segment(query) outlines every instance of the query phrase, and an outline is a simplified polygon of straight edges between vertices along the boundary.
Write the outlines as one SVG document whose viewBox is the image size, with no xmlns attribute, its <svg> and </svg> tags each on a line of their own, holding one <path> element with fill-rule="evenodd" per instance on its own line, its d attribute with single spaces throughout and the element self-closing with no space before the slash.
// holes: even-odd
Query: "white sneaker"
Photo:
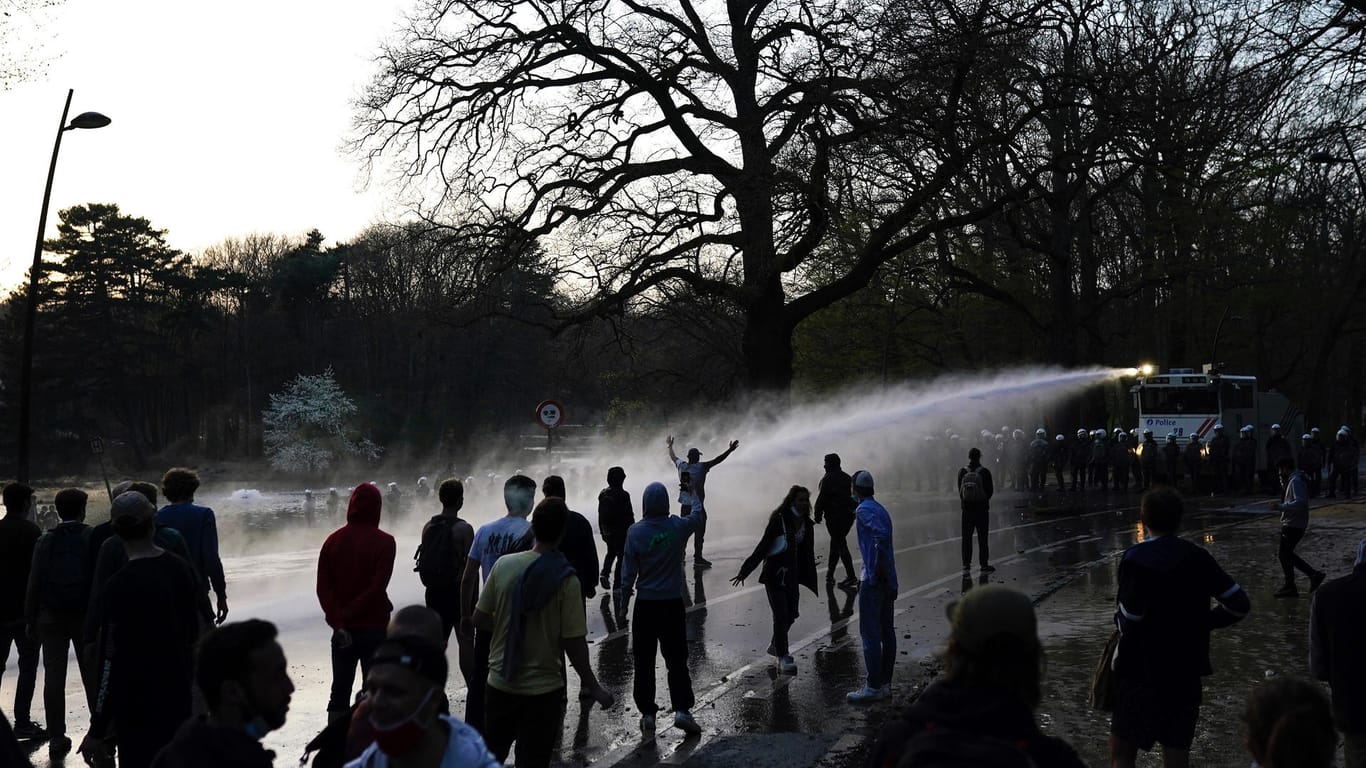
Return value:
<svg viewBox="0 0 1366 768">
<path fill-rule="evenodd" d="M 674 725 L 688 735 L 700 735 L 703 731 L 688 710 L 678 710 L 674 716 Z"/>
<path fill-rule="evenodd" d="M 864 687 L 856 691 L 851 692 L 847 694 L 846 699 L 849 703 L 855 704 L 866 703 L 883 699 L 886 691 L 882 688 L 873 688 L 866 685 Z"/>
<path fill-rule="evenodd" d="M 640 719 L 640 727 L 642 731 L 654 731 L 656 727 L 656 714 L 643 714 Z"/>
<path fill-rule="evenodd" d="M 792 656 L 788 655 L 782 657 L 778 663 L 779 672 L 783 674 L 795 675 L 799 670 Z"/>
</svg>

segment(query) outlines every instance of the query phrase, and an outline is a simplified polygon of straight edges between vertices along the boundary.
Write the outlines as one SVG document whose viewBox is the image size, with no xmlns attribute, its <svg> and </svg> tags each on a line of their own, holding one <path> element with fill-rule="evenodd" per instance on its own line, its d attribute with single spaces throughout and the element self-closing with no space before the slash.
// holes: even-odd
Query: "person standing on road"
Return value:
<svg viewBox="0 0 1366 768">
<path fill-rule="evenodd" d="M 467 678 L 468 688 L 465 722 L 481 734 L 485 732 L 485 708 L 490 649 L 492 640 L 491 632 L 476 629 L 473 623 L 473 613 L 478 601 L 481 573 L 486 583 L 496 562 L 504 555 L 529 550 L 532 545 L 531 527 L 527 519 L 532 510 L 536 489 L 535 481 L 519 473 L 506 479 L 503 491 L 506 515 L 482 526 L 476 531 L 462 579 L 461 606 L 462 613 L 461 632 L 473 640 L 472 674 Z"/>
<path fill-rule="evenodd" d="M 1329 486 L 1328 496 L 1334 499 L 1340 490 L 1345 499 L 1353 499 L 1360 452 L 1347 427 L 1343 426 L 1338 431 L 1330 453 L 1331 462 L 1328 480 Z"/>
<path fill-rule="evenodd" d="M 573 510 L 568 510 L 566 523 L 562 541 L 557 543 L 557 548 L 571 564 L 580 582 L 581 594 L 585 600 L 590 599 L 595 596 L 599 573 L 599 562 L 591 524 L 583 515 Z M 564 479 L 557 475 L 549 475 L 542 482 L 542 493 L 545 498 L 557 498 L 564 502 L 567 497 Z"/>
<path fill-rule="evenodd" d="M 608 487 L 600 491 L 598 498 L 598 513 L 599 531 L 606 547 L 600 579 L 603 590 L 619 590 L 621 583 L 621 571 L 627 531 L 636 520 L 630 495 L 624 488 L 625 473 L 623 468 L 614 465 L 607 473 Z"/>
<path fill-rule="evenodd" d="M 1310 672 L 1316 679 L 1328 682 L 1332 693 L 1332 712 L 1334 723 L 1344 736 L 1344 768 L 1366 768 L 1366 656 L 1361 653 L 1362 638 L 1366 636 L 1366 538 L 1359 543 L 1352 573 L 1324 583 L 1313 598 L 1310 615 Z"/>
<path fill-rule="evenodd" d="M 1117 686 L 1111 726 L 1110 757 L 1113 768 L 1134 768 L 1139 749 L 1148 750 L 1161 743 L 1165 768 L 1185 768 L 1190 765 L 1190 749 L 1198 722 L 1203 677 L 1212 674 L 1209 652 L 1209 633 L 1242 620 L 1250 610 L 1250 601 L 1240 586 L 1221 568 L 1207 550 L 1176 535 L 1185 509 L 1183 499 L 1175 490 L 1165 486 L 1146 493 L 1141 500 L 1140 518 L 1149 538 L 1125 550 L 1119 565 L 1116 623 L 1120 636 L 1114 664 Z"/>
<path fill-rule="evenodd" d="M 1294 455 L 1289 441 L 1281 432 L 1281 426 L 1278 422 L 1271 425 L 1271 434 L 1268 438 L 1264 448 L 1266 460 L 1266 467 L 1273 472 L 1278 466 L 1282 458 L 1293 459 Z"/>
<path fill-rule="evenodd" d="M 979 566 L 982 573 L 990 573 L 996 570 L 989 562 L 988 528 L 990 513 L 990 500 L 994 492 L 992 473 L 981 464 L 981 451 L 975 447 L 968 452 L 969 464 L 959 470 L 957 484 L 961 510 L 962 552 L 963 571 L 971 571 L 972 551 L 972 536 L 976 533 L 978 545 Z"/>
<path fill-rule="evenodd" d="M 28 518 L 35 503 L 34 489 L 23 483 L 14 482 L 4 486 L 2 499 L 7 513 L 0 521 L 0 675 L 8 664 L 11 643 L 17 649 L 19 670 L 13 709 L 15 735 L 19 738 L 42 738 L 47 732 L 31 719 L 32 700 L 36 688 L 40 649 L 38 638 L 30 636 L 25 623 L 25 600 L 34 550 L 43 531 Z"/>
<path fill-rule="evenodd" d="M 1245 494 L 1257 492 L 1254 480 L 1258 447 L 1253 426 L 1249 424 L 1243 426 L 1240 430 L 1240 438 L 1234 445 L 1232 449 L 1232 461 L 1236 490 L 1240 493 Z"/>
<path fill-rule="evenodd" d="M 1301 438 L 1301 445 L 1296 454 L 1295 460 L 1298 468 L 1305 473 L 1308 484 L 1308 492 L 1311 499 L 1319 496 L 1322 477 L 1322 470 L 1325 458 L 1321 446 L 1311 433 L 1304 433 Z"/>
<path fill-rule="evenodd" d="M 1077 429 L 1076 438 L 1071 448 L 1071 491 L 1084 491 L 1088 484 L 1087 470 L 1091 453 L 1090 434 L 1086 429 Z"/>
<path fill-rule="evenodd" d="M 731 440 L 728 449 L 709 462 L 701 462 L 701 452 L 695 447 L 687 449 L 687 460 L 678 459 L 674 451 L 674 438 L 668 435 L 666 442 L 670 459 L 679 473 L 679 502 L 681 506 L 680 514 L 684 517 L 690 516 L 695 508 L 705 504 L 705 482 L 710 469 L 721 463 L 738 448 L 739 440 Z M 711 567 L 712 563 L 703 557 L 705 521 L 694 532 L 694 566 L 703 569 Z"/>
<path fill-rule="evenodd" d="M 867 675 L 865 686 L 846 695 L 849 703 L 864 703 L 884 698 L 892 678 L 896 655 L 896 636 L 894 622 L 894 605 L 898 591 L 898 585 L 893 544 L 893 527 L 887 510 L 874 498 L 875 488 L 872 475 L 864 469 L 853 474 L 850 490 L 859 501 L 856 511 L 857 533 L 862 562 L 862 576 L 859 592 L 860 631 Z"/>
<path fill-rule="evenodd" d="M 332 683 L 327 709 L 329 718 L 346 716 L 350 709 L 352 685 L 358 664 L 364 677 L 370 667 L 370 658 L 382 640 L 393 607 L 387 593 L 396 555 L 396 544 L 393 536 L 379 528 L 383 503 L 381 490 L 371 482 L 355 487 L 349 501 L 346 524 L 328 536 L 321 549 L 317 571 L 316 592 L 328 626 L 333 629 L 331 641 Z"/>
<path fill-rule="evenodd" d="M 1222 495 L 1228 492 L 1230 476 L 1231 450 L 1230 440 L 1226 434 L 1222 423 L 1217 423 L 1212 427 L 1213 436 L 1208 443 L 1210 464 L 1214 479 L 1214 485 L 1213 494 Z"/>
<path fill-rule="evenodd" d="M 761 539 L 752 554 L 744 561 L 738 574 L 731 582 L 733 586 L 742 586 L 750 574 L 762 564 L 759 580 L 764 585 L 772 613 L 773 627 L 772 640 L 767 652 L 776 659 L 780 674 L 797 674 L 797 666 L 790 652 L 788 631 L 799 615 L 799 587 L 805 586 L 818 596 L 814 550 L 814 527 L 810 518 L 811 502 L 809 490 L 800 486 L 792 486 L 779 507 L 771 513 Z"/>
<path fill-rule="evenodd" d="M 211 588 L 216 597 L 215 624 L 223 624 L 228 614 L 225 578 L 220 556 L 215 514 L 211 508 L 194 504 L 194 495 L 200 485 L 200 479 L 195 471 L 185 468 L 172 468 L 166 472 L 161 481 L 162 491 L 168 503 L 157 513 L 156 524 L 176 529 L 185 540 L 195 572 L 206 582 L 206 592 Z"/>
<path fill-rule="evenodd" d="M 1166 436 L 1166 441 L 1162 447 L 1162 451 L 1165 467 L 1165 481 L 1174 488 L 1179 488 L 1181 480 L 1182 452 L 1175 433 L 1169 432 Z"/>
<path fill-rule="evenodd" d="M 1050 461 L 1053 465 L 1058 492 L 1065 491 L 1064 472 L 1069 460 L 1070 452 L 1066 444 L 1066 437 L 1062 434 L 1057 434 L 1054 439 L 1054 444 L 1051 449 Z"/>
<path fill-rule="evenodd" d="M 475 535 L 473 527 L 458 516 L 464 502 L 464 485 L 459 479 L 450 478 L 441 482 L 436 492 L 443 509 L 424 524 L 419 547 L 414 557 L 418 573 L 425 588 L 424 603 L 441 617 L 445 643 L 449 642 L 452 631 L 458 628 L 462 617 L 461 604 L 462 579 L 465 573 L 468 556 Z M 467 639 L 457 632 L 458 663 L 461 673 L 467 684 L 472 674 L 472 649 Z"/>
<path fill-rule="evenodd" d="M 682 565 L 688 537 L 706 525 L 706 504 L 696 504 L 688 517 L 670 516 L 667 488 L 656 482 L 645 487 L 642 499 L 642 519 L 628 530 L 622 572 L 622 591 L 629 595 L 634 587 L 638 592 L 632 618 L 631 635 L 634 665 L 633 700 L 641 714 L 640 728 L 649 733 L 655 729 L 657 713 L 655 674 L 656 646 L 666 665 L 670 704 L 674 712 L 674 725 L 689 735 L 699 735 L 702 731 L 690 712 L 696 702 L 688 662 Z"/>
<path fill-rule="evenodd" d="M 1094 488 L 1098 486 L 1102 491 L 1106 490 L 1108 485 L 1109 460 L 1109 444 L 1107 440 L 1108 435 L 1104 429 L 1097 429 L 1092 432 L 1091 449 L 1091 454 L 1089 462 L 1089 471 L 1090 485 Z"/>
<path fill-rule="evenodd" d="M 818 486 L 818 494 L 814 505 L 815 523 L 820 524 L 824 518 L 830 541 L 830 549 L 827 563 L 826 582 L 833 582 L 837 566 L 843 562 L 846 578 L 838 584 L 846 589 L 858 586 L 858 577 L 854 571 L 847 537 L 854 524 L 855 517 L 854 513 L 855 503 L 850 492 L 851 477 L 841 469 L 841 457 L 834 452 L 824 456 L 825 473 Z"/>
<path fill-rule="evenodd" d="M 1275 593 L 1275 597 L 1294 597 L 1298 595 L 1294 573 L 1297 568 L 1309 577 L 1309 592 L 1314 593 L 1327 575 L 1323 572 L 1314 569 L 1293 551 L 1305 535 L 1309 522 L 1309 502 L 1307 478 L 1303 472 L 1295 469 L 1294 461 L 1287 456 L 1281 458 L 1276 468 L 1284 489 L 1284 496 L 1282 502 L 1271 502 L 1271 509 L 1281 512 L 1281 524 L 1278 553 L 1278 558 L 1284 574 L 1283 587 Z"/>
</svg>

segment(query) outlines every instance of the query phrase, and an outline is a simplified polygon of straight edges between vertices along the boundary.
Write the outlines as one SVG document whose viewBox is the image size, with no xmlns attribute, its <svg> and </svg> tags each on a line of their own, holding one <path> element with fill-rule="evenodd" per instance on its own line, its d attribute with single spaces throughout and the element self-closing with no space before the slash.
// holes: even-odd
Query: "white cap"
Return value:
<svg viewBox="0 0 1366 768">
<path fill-rule="evenodd" d="M 1282 426 L 1278 423 L 1274 423 L 1276 424 L 1271 425 L 1271 429 L 1274 430 L 1280 430 Z"/>
</svg>

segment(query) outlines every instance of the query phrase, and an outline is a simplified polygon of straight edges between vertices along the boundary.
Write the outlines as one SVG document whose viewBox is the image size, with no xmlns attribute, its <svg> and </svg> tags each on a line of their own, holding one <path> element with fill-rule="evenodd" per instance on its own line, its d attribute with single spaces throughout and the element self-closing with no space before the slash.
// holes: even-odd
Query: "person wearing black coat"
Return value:
<svg viewBox="0 0 1366 768">
<path fill-rule="evenodd" d="M 604 589 L 618 589 L 620 585 L 620 576 L 627 531 L 635 520 L 630 494 L 624 490 L 625 471 L 620 467 L 614 466 L 608 470 L 607 477 L 608 487 L 601 491 L 598 498 L 598 515 L 599 531 L 607 550 L 603 560 L 600 582 Z"/>
<path fill-rule="evenodd" d="M 847 538 L 855 522 L 855 504 L 850 491 L 851 477 L 841 469 L 841 460 L 837 453 L 829 453 L 824 458 L 825 473 L 818 486 L 818 492 L 814 507 L 815 521 L 818 525 L 824 518 L 830 538 L 830 551 L 827 563 L 827 581 L 833 583 L 837 565 L 843 562 L 846 578 L 838 584 L 846 589 L 856 587 L 859 580 L 854 570 Z"/>
<path fill-rule="evenodd" d="M 738 575 L 732 579 L 732 585 L 741 586 L 751 573 L 762 564 L 759 580 L 765 586 L 773 617 L 773 639 L 768 652 L 777 658 L 780 673 L 796 675 L 797 669 L 788 645 L 788 631 L 799 615 L 799 586 L 805 586 L 818 596 L 810 491 L 802 486 L 793 486 L 777 509 L 770 515 L 763 534 L 753 553 L 743 563 Z"/>
</svg>

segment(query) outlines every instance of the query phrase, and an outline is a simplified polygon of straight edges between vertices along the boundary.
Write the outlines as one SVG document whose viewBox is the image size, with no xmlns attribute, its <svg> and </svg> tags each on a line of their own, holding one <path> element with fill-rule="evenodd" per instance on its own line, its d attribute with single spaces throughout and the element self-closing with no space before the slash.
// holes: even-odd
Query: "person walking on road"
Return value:
<svg viewBox="0 0 1366 768">
<path fill-rule="evenodd" d="M 818 494 L 814 505 L 815 523 L 820 524 L 823 517 L 830 540 L 830 547 L 825 581 L 833 583 L 837 566 L 843 562 L 846 578 L 838 584 L 845 589 L 857 587 L 858 579 L 853 567 L 852 558 L 847 539 L 855 520 L 854 510 L 855 504 L 850 492 L 851 477 L 841 469 L 841 457 L 834 452 L 824 456 L 825 473 L 818 486 Z"/>
<path fill-rule="evenodd" d="M 15 735 L 19 738 L 43 738 L 47 732 L 31 719 L 32 700 L 36 688 L 40 651 L 38 638 L 30 636 L 25 623 L 25 600 L 34 550 L 43 531 L 28 518 L 35 502 L 34 490 L 25 483 L 12 482 L 3 488 L 3 498 L 6 514 L 0 521 L 0 676 L 8 665 L 11 643 L 18 652 L 18 675 L 13 708 Z"/>
<path fill-rule="evenodd" d="M 157 513 L 156 524 L 176 529 L 185 540 L 191 559 L 191 564 L 206 585 L 206 592 L 211 588 L 216 597 L 215 624 L 223 624 L 228 614 L 225 578 L 220 555 L 215 513 L 211 508 L 194 504 L 194 496 L 200 484 L 199 476 L 192 470 L 184 468 L 172 468 L 166 472 L 161 481 L 162 491 L 168 503 Z"/>
<path fill-rule="evenodd" d="M 473 527 L 458 516 L 464 501 L 464 485 L 459 479 L 450 478 L 441 482 L 436 491 L 443 510 L 424 524 L 418 549 L 414 556 L 415 567 L 425 588 L 424 603 L 441 617 L 445 641 L 449 642 L 452 631 L 458 628 L 462 617 L 461 603 L 462 581 L 475 534 Z M 470 640 L 457 632 L 458 665 L 467 685 L 472 673 L 472 650 Z"/>
<path fill-rule="evenodd" d="M 976 533 L 978 545 L 979 566 L 982 573 L 990 573 L 996 570 L 989 562 L 988 528 L 990 513 L 990 500 L 994 492 L 992 473 L 981 464 L 981 451 L 975 447 L 968 452 L 968 466 L 959 469 L 957 484 L 961 510 L 962 552 L 963 571 L 970 571 L 972 558 L 972 536 Z"/>
<path fill-rule="evenodd" d="M 753 553 L 744 562 L 732 585 L 741 586 L 751 573 L 762 564 L 759 580 L 764 585 L 772 614 L 773 627 L 772 638 L 768 651 L 777 661 L 779 672 L 783 674 L 797 674 L 797 666 L 790 652 L 788 631 L 799 615 L 799 587 L 805 586 L 818 596 L 814 543 L 814 527 L 810 517 L 811 503 L 809 490 L 800 486 L 792 486 L 779 507 L 770 514 L 763 534 Z"/>
<path fill-rule="evenodd" d="M 328 536 L 322 547 L 318 563 L 316 592 L 328 626 L 333 630 L 331 641 L 332 683 L 327 708 L 329 717 L 344 717 L 350 710 L 352 685 L 359 664 L 363 680 L 370 667 L 370 658 L 382 640 L 393 607 L 387 593 L 396 555 L 396 543 L 392 536 L 379 528 L 383 503 L 381 490 L 371 482 L 356 486 L 349 500 L 346 524 Z"/>
<path fill-rule="evenodd" d="M 1287 456 L 1280 459 L 1276 468 L 1284 489 L 1283 501 L 1271 503 L 1271 509 L 1281 512 L 1281 526 L 1279 539 L 1278 558 L 1284 574 L 1283 587 L 1275 593 L 1275 597 L 1294 597 L 1298 595 L 1294 573 L 1297 568 L 1309 577 L 1309 592 L 1314 593 L 1327 575 L 1313 568 L 1293 551 L 1305 535 L 1308 527 L 1310 514 L 1307 477 L 1302 471 L 1296 470 L 1293 459 Z"/>
<path fill-rule="evenodd" d="M 667 682 L 675 726 L 690 736 L 700 735 L 701 729 L 690 712 L 696 700 L 689 671 L 684 602 L 683 563 L 687 539 L 705 526 L 706 514 L 705 504 L 694 505 L 688 517 L 670 516 L 667 488 L 655 481 L 645 488 L 642 498 L 642 519 L 628 530 L 622 572 L 622 591 L 628 594 L 634 589 L 638 592 L 632 618 L 631 635 L 634 664 L 633 700 L 641 714 L 640 728 L 647 733 L 654 731 L 659 708 L 654 699 L 656 691 L 655 675 L 656 649 L 663 656 L 667 671 Z"/>
<path fill-rule="evenodd" d="M 705 504 L 705 484 L 708 473 L 714 467 L 722 462 L 738 448 L 739 440 L 731 440 L 728 449 L 712 460 L 705 462 L 701 461 L 701 451 L 694 447 L 688 449 L 686 460 L 679 459 L 674 451 L 674 439 L 669 435 L 666 440 L 670 459 L 679 473 L 679 502 L 681 506 L 681 516 L 687 517 L 694 513 L 695 509 Z M 694 533 L 694 566 L 703 569 L 711 567 L 712 563 L 703 557 L 705 523 L 701 523 Z"/>
<path fill-rule="evenodd" d="M 1344 737 L 1344 768 L 1366 768 L 1366 656 L 1361 653 L 1362 638 L 1366 636 L 1366 539 L 1358 544 L 1354 567 L 1350 574 L 1324 583 L 1313 598 L 1310 614 L 1310 672 L 1316 679 L 1328 682 L 1331 690 L 1333 721 Z"/>
<path fill-rule="evenodd" d="M 606 547 L 600 578 L 600 584 L 604 590 L 620 590 L 621 573 L 627 530 L 636 522 L 630 494 L 624 490 L 625 473 L 623 468 L 616 466 L 607 471 L 607 486 L 598 495 L 598 513 L 599 531 Z"/>
<path fill-rule="evenodd" d="M 1118 682 L 1111 725 L 1110 757 L 1113 768 L 1134 768 L 1138 750 L 1149 750 L 1161 743 L 1165 768 L 1185 768 L 1190 765 L 1190 750 L 1196 730 L 1202 694 L 1202 678 L 1213 673 L 1209 653 L 1209 633 L 1242 620 L 1250 610 L 1249 597 L 1205 549 L 1176 535 L 1184 512 L 1184 500 L 1176 490 L 1164 486 L 1143 495 L 1139 516 L 1149 538 L 1125 550 L 1119 565 L 1116 625 L 1120 633 L 1113 669 Z"/>
<path fill-rule="evenodd" d="M 866 670 L 866 681 L 863 687 L 846 695 L 849 703 L 866 703 L 884 698 L 892 678 L 896 655 L 896 638 L 894 622 L 894 605 L 898 592 L 898 585 L 893 544 L 893 529 L 888 511 L 874 498 L 875 490 L 874 479 L 868 471 L 860 470 L 852 476 L 851 491 L 859 502 L 856 509 L 856 527 L 862 562 L 862 571 L 859 592 L 860 631 Z"/>
</svg>

